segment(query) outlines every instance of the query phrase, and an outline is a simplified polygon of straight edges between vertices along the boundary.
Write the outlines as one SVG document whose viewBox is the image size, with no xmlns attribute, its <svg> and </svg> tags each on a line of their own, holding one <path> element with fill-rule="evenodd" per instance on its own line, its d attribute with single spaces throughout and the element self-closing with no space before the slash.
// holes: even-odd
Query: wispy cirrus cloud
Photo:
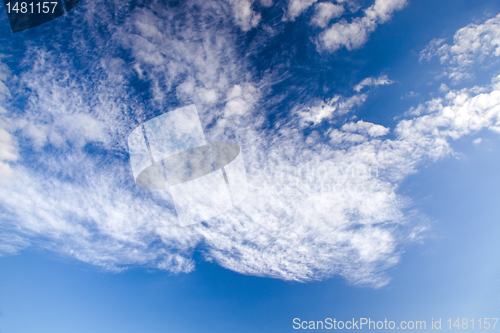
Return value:
<svg viewBox="0 0 500 333">
<path fill-rule="evenodd" d="M 393 83 L 393 81 L 389 80 L 387 76 L 388 75 L 382 75 L 376 78 L 371 77 L 363 79 L 361 82 L 354 87 L 354 90 L 359 93 L 364 87 L 371 86 L 388 85 Z"/>
<path fill-rule="evenodd" d="M 11 132 L 13 129 L 12 123 L 6 116 L 8 112 L 4 106 L 6 106 L 6 101 L 12 97 L 9 89 L 5 83 L 6 83 L 10 75 L 9 71 L 6 65 L 2 63 L 0 57 L 0 182 L 5 182 L 9 180 L 12 175 L 12 171 L 10 163 L 18 160 L 19 156 L 17 147 L 17 143 Z"/>
</svg>

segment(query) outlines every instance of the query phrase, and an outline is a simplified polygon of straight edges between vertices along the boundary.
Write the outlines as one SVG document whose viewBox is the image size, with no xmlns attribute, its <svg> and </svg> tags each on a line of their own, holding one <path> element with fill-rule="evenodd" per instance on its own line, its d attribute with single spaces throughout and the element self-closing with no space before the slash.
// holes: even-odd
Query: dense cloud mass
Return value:
<svg viewBox="0 0 500 333">
<path fill-rule="evenodd" d="M 384 75 L 364 79 L 352 88 L 352 96 L 335 95 L 326 101 L 315 98 L 296 102 L 287 120 L 270 125 L 265 107 L 272 73 L 256 74 L 252 69 L 251 58 L 242 56 L 241 41 L 247 31 L 260 28 L 261 15 L 256 8 L 268 8 L 273 2 L 229 1 L 193 1 L 179 7 L 167 9 L 158 4 L 134 9 L 129 15 L 112 19 L 98 9 L 102 2 L 84 3 L 74 20 L 82 20 L 82 31 L 71 33 L 59 32 L 59 36 L 39 37 L 39 44 L 28 45 L 24 57 L 32 64 L 13 74 L 4 62 L 0 63 L 0 252 L 12 254 L 31 245 L 43 247 L 110 270 L 120 270 L 129 265 L 143 265 L 177 273 L 195 270 L 194 251 L 200 250 L 206 259 L 239 273 L 283 279 L 305 281 L 341 275 L 351 283 L 379 287 L 389 282 L 383 270 L 397 263 L 404 245 L 419 240 L 427 226 L 407 217 L 408 200 L 397 193 L 398 184 L 424 162 L 440 159 L 453 153 L 449 142 L 485 128 L 500 133 L 500 76 L 495 75 L 489 86 L 437 91 L 438 96 L 409 110 L 394 129 L 357 119 L 333 126 L 342 116 L 351 114 L 370 97 L 370 88 L 392 84 L 394 79 Z M 179 227 L 169 191 L 147 191 L 134 186 L 125 140 L 132 129 L 153 116 L 191 102 L 196 103 L 208 141 L 233 141 L 241 145 L 249 182 L 249 196 L 240 206 L 203 223 L 183 228 Z M 363 11 L 363 15 L 350 22 L 342 19 L 326 28 L 331 20 L 340 19 L 345 12 L 354 8 L 344 1 L 333 4 L 290 0 L 284 11 L 289 22 L 309 11 L 311 24 L 324 29 L 317 44 L 331 52 L 345 46 L 349 51 L 363 46 L 377 25 L 388 21 L 393 13 L 406 5 L 405 0 L 377 0 Z M 494 62 L 499 56 L 499 16 L 479 25 L 470 25 L 458 31 L 451 46 L 435 40 L 421 54 L 422 59 L 438 54 L 451 80 L 459 79 L 475 62 Z M 76 57 L 64 54 L 70 51 L 51 46 L 54 39 L 68 42 Z M 120 3 L 107 3 L 110 13 L 120 13 Z M 101 29 L 86 29 L 100 20 L 108 23 Z M 21 109 L 13 100 L 18 97 L 26 101 Z M 328 131 L 319 132 L 319 126 L 329 121 Z M 122 59 L 115 50 L 127 54 Z"/>
</svg>

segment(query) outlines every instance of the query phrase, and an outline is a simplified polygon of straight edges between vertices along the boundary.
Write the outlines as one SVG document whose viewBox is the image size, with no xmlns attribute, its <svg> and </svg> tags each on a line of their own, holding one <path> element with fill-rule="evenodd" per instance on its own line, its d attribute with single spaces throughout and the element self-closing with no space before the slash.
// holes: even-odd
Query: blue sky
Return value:
<svg viewBox="0 0 500 333">
<path fill-rule="evenodd" d="M 500 5 L 494 1 L 416 1 L 392 0 L 327 2 L 299 0 L 149 2 L 82 1 L 73 11 L 51 22 L 13 35 L 3 6 L 0 13 L 0 332 L 294 332 L 292 320 L 350 319 L 364 317 L 379 320 L 423 320 L 457 318 L 500 317 L 499 215 L 500 103 Z M 169 191 L 148 191 L 135 186 L 128 155 L 127 137 L 136 126 L 161 114 L 195 102 L 207 141 L 237 142 L 245 162 L 249 188 L 248 197 L 234 209 L 196 225 L 180 228 Z"/>
</svg>

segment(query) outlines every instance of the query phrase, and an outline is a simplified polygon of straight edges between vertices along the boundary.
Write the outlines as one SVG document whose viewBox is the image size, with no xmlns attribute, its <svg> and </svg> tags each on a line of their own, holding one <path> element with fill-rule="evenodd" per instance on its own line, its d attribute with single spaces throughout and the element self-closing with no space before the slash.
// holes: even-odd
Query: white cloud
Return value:
<svg viewBox="0 0 500 333">
<path fill-rule="evenodd" d="M 359 83 L 359 84 L 354 87 L 354 90 L 359 93 L 364 87 L 369 86 L 387 85 L 393 83 L 393 81 L 389 80 L 387 76 L 388 75 L 382 75 L 377 78 L 371 78 L 373 77 L 366 78 Z"/>
<path fill-rule="evenodd" d="M 318 0 L 288 0 L 288 18 L 293 21 L 294 20 L 304 12 Z"/>
<path fill-rule="evenodd" d="M 400 121 L 395 129 L 396 139 L 380 139 L 390 130 L 382 126 L 362 121 L 344 124 L 340 129 L 331 129 L 328 134 L 333 145 L 343 150 L 337 150 L 324 159 L 332 163 L 326 165 L 319 163 L 308 169 L 299 166 L 297 171 L 285 169 L 281 170 L 286 176 L 297 172 L 305 177 L 294 180 L 292 176 L 288 176 L 281 184 L 298 184 L 287 189 L 281 186 L 280 190 L 292 194 L 302 186 L 307 186 L 311 193 L 320 192 L 311 196 L 311 211 L 319 212 L 326 208 L 328 202 L 330 208 L 341 204 L 332 197 L 345 196 L 341 202 L 352 203 L 351 209 L 366 209 L 350 201 L 349 194 L 364 198 L 362 203 L 372 207 L 369 212 L 376 213 L 387 212 L 386 219 L 396 224 L 402 221 L 401 210 L 404 200 L 393 192 L 400 181 L 410 174 L 416 172 L 418 166 L 428 159 L 433 160 L 439 159 L 454 153 L 449 142 L 486 128 L 500 133 L 500 78 L 495 78 L 490 87 L 476 87 L 450 92 L 445 99 L 432 99 L 418 108 L 423 109 L 418 117 Z M 397 261 L 393 246 L 400 241 L 390 229 L 380 230 L 385 236 L 378 246 L 367 240 L 368 249 L 364 252 L 358 248 L 359 258 L 363 258 L 362 253 L 370 253 L 376 258 L 384 258 L 378 263 L 388 265 Z M 332 227 L 342 221 L 346 226 L 359 222 L 358 218 L 341 217 L 330 209 L 325 215 L 331 218 L 319 219 L 318 213 L 311 215 L 320 221 L 328 221 Z M 359 272 L 365 272 L 358 267 L 356 273 L 361 282 L 369 275 L 372 283 L 382 283 L 386 280 L 373 280 L 375 274 L 372 270 L 365 276 Z M 375 203 L 368 203 L 367 199 L 373 195 L 381 196 L 385 200 Z M 327 154 L 328 146 L 314 145 L 314 150 Z M 298 155 L 297 160 L 308 159 L 299 153 L 290 151 L 287 156 Z M 305 176 L 312 171 L 321 175 L 320 179 Z M 347 172 L 348 176 L 340 170 L 357 170 L 354 172 Z M 285 177 L 279 172 L 271 177 Z M 376 205 L 383 205 L 387 208 L 378 210 Z M 301 218 L 306 219 L 308 213 L 302 213 Z M 325 199 L 325 207 L 318 206 Z M 270 181 L 259 180 L 267 185 Z M 268 169 L 281 168 L 276 165 Z M 350 271 L 351 267 L 340 269 Z M 352 275 L 348 279 L 357 280 Z M 324 231 L 328 236 L 333 233 Z M 354 262 L 354 258 L 345 256 Z M 363 265 L 369 266 L 366 260 Z M 284 156 L 280 161 L 287 160 Z"/>
<path fill-rule="evenodd" d="M 10 92 L 8 88 L 7 87 L 4 82 L 0 79 L 0 100 L 2 100 L 6 98 L 10 98 Z"/>
<path fill-rule="evenodd" d="M 365 142 L 366 142 L 373 138 L 377 138 L 385 135 L 389 133 L 389 129 L 385 127 L 380 125 L 367 122 L 361 120 L 356 123 L 352 122 L 344 124 L 340 130 L 336 129 L 331 129 L 328 134 L 332 143 L 339 146 L 343 146 Z"/>
<path fill-rule="evenodd" d="M 121 133 L 125 133 L 127 129 L 123 128 L 119 131 L 111 130 L 107 125 L 129 107 L 123 100 L 114 98 L 116 93 L 125 94 L 122 84 L 123 77 L 113 74 L 119 73 L 124 62 L 120 60 L 101 58 L 98 64 L 92 64 L 99 67 L 103 70 L 99 75 L 114 73 L 96 83 L 89 77 L 82 76 L 76 79 L 70 75 L 65 67 L 57 67 L 51 68 L 44 64 L 53 64 L 59 61 L 59 55 L 42 49 L 38 49 L 27 53 L 31 57 L 33 65 L 19 77 L 19 83 L 22 88 L 18 92 L 19 97 L 23 96 L 27 99 L 26 108 L 11 116 L 17 130 L 21 130 L 24 137 L 30 140 L 33 148 L 39 151 L 49 145 L 62 149 L 76 148 L 80 149 L 91 143 L 99 143 L 109 147 L 114 144 L 116 139 Z M 85 88 L 86 85 L 94 85 L 98 94 Z M 23 91 L 31 91 L 25 96 Z"/>
<path fill-rule="evenodd" d="M 331 99 L 326 102 L 321 101 L 316 105 L 305 109 L 298 112 L 299 115 L 305 123 L 311 123 L 315 125 L 320 123 L 326 119 L 330 119 L 335 116 L 345 114 L 351 111 L 355 107 L 363 104 L 367 97 L 367 94 L 359 94 L 346 98 L 340 95 L 336 95 Z"/>
<path fill-rule="evenodd" d="M 473 67 L 479 63 L 485 65 L 491 60 L 498 61 L 495 57 L 500 57 L 500 13 L 497 16 L 488 20 L 482 24 L 471 24 L 458 30 L 455 34 L 453 40 L 453 45 L 444 44 L 445 39 L 433 39 L 425 49 L 420 52 L 420 60 L 424 59 L 429 60 L 436 56 L 439 57 L 441 64 L 448 64 L 447 68 L 443 74 L 447 75 L 451 79 L 453 83 L 457 83 L 465 79 L 472 78 L 474 75 L 472 71 Z"/>
<path fill-rule="evenodd" d="M 389 131 L 389 129 L 380 125 L 378 125 L 360 120 L 354 124 L 353 122 L 344 124 L 342 127 L 342 131 L 353 132 L 357 132 L 367 134 L 371 137 L 377 137 L 386 135 Z"/>
<path fill-rule="evenodd" d="M 0 229 L 0 256 L 8 254 L 16 254 L 19 250 L 28 246 L 29 244 L 26 239 L 15 234 L 10 233 Z"/>
<path fill-rule="evenodd" d="M 420 62 L 425 59 L 425 60 L 429 60 L 433 58 L 434 56 L 438 55 L 441 57 L 441 61 L 443 62 L 448 58 L 447 53 L 449 47 L 447 44 L 443 44 L 445 41 L 445 39 L 439 39 L 435 38 L 420 52 L 419 59 Z"/>
<path fill-rule="evenodd" d="M 350 97 L 345 97 L 340 95 L 336 95 L 328 101 L 319 101 L 315 103 L 316 105 L 306 108 L 302 108 L 297 112 L 305 124 L 312 123 L 314 126 L 326 119 L 330 119 L 335 116 L 343 115 L 349 112 L 354 108 L 364 103 L 368 95 L 360 93 L 363 88 L 367 86 L 374 86 L 391 84 L 393 83 L 386 75 L 382 75 L 377 78 L 368 77 L 364 79 L 353 88 L 358 93 Z"/>
<path fill-rule="evenodd" d="M 286 140 L 281 140 L 267 149 L 261 149 L 260 143 L 255 152 L 245 155 L 248 162 L 252 187 L 249 196 L 237 210 L 210 223 L 209 227 L 200 230 L 209 246 L 207 257 L 216 261 L 225 267 L 242 273 L 273 277 L 290 280 L 302 280 L 317 279 L 334 274 L 341 274 L 354 283 L 367 284 L 378 286 L 387 282 L 386 278 L 379 274 L 381 266 L 398 261 L 395 249 L 398 239 L 392 231 L 394 220 L 401 218 L 400 203 L 395 202 L 393 190 L 390 185 L 375 178 L 369 173 L 369 167 L 357 153 L 353 156 L 334 150 L 327 153 L 328 146 L 316 143 L 309 145 L 303 143 L 300 137 L 287 136 Z M 319 156 L 314 149 L 325 151 L 325 155 Z"/>
<path fill-rule="evenodd" d="M 10 74 L 9 71 L 8 67 L 0 61 L 0 102 L 1 102 L 11 97 L 11 94 L 9 89 L 6 84 L 8 78 Z M 4 113 L 6 112 L 4 108 L 0 108 L 0 113 Z M 1 61 L 1 56 L 0 59 Z"/>
<path fill-rule="evenodd" d="M 315 13 L 311 20 L 311 23 L 319 27 L 325 28 L 327 26 L 331 19 L 339 17 L 343 14 L 345 10 L 342 5 L 336 5 L 332 3 L 326 2 L 321 2 L 316 5 L 315 9 Z"/>
<path fill-rule="evenodd" d="M 132 101 L 109 97 L 126 95 L 114 75 L 104 75 L 98 84 L 77 84 L 76 74 L 63 75 L 73 64 L 59 64 L 56 57 L 46 55 L 41 58 L 31 56 L 33 69 L 21 75 L 20 82 L 33 88 L 33 100 L 24 112 L 29 126 L 40 130 L 39 137 L 47 139 L 41 148 L 51 143 L 49 134 L 56 132 L 67 142 L 79 136 L 58 128 L 59 123 L 51 118 L 76 120 L 83 114 L 97 121 L 106 129 L 96 143 L 106 154 L 89 154 L 80 146 L 57 148 L 55 154 L 43 149 L 33 154 L 34 160 L 17 168 L 18 175 L 13 182 L 2 187 L 0 202 L 2 209 L 2 225 L 23 240 L 45 239 L 32 245 L 44 247 L 108 269 L 118 270 L 127 265 L 145 265 L 175 272 L 187 272 L 193 269 L 192 252 L 202 241 L 206 246 L 206 258 L 238 272 L 291 280 L 319 279 L 336 274 L 344 275 L 350 282 L 378 286 L 388 282 L 380 270 L 398 261 L 396 248 L 400 240 L 391 230 L 402 215 L 392 185 L 374 177 L 361 156 L 346 154 L 319 143 L 308 144 L 284 126 L 282 140 L 263 135 L 256 130 L 265 114 L 253 116 L 239 125 L 235 140 L 241 144 L 251 186 L 250 195 L 243 205 L 207 222 L 190 228 L 178 228 L 171 200 L 168 195 L 141 190 L 134 186 L 127 159 L 108 158 L 122 149 L 112 138 L 131 125 L 121 122 L 129 109 L 121 105 L 130 103 L 134 110 L 140 110 Z M 243 101 L 250 104 L 258 100 L 259 89 L 246 82 L 232 85 L 225 93 L 228 116 L 233 116 L 230 101 Z M 184 78 L 185 85 L 176 87 L 176 94 L 187 94 L 197 89 L 195 76 Z M 366 97 L 358 95 L 348 99 L 333 102 L 342 113 Z M 26 240 L 3 250 L 13 251 L 30 243 Z M 361 122 L 359 132 L 369 135 L 369 128 Z M 119 67 L 108 67 L 109 71 L 119 73 L 124 70 Z M 316 150 L 328 149 L 330 154 L 318 154 Z M 58 92 L 67 96 L 58 103 Z M 141 62 L 147 74 L 153 67 L 148 67 Z M 66 77 L 65 81 L 55 80 L 56 77 Z M 206 137 L 214 136 L 209 129 Z"/>
<path fill-rule="evenodd" d="M 500 90 L 495 82 L 487 92 L 473 93 L 474 89 L 457 91 L 447 100 L 431 100 L 424 106 L 427 110 L 423 116 L 401 121 L 395 129 L 396 139 L 381 139 L 389 130 L 382 126 L 362 121 L 346 124 L 339 130 L 332 130 L 329 135 L 335 148 L 319 142 L 304 143 L 295 131 L 282 130 L 283 139 L 264 149 L 255 146 L 245 156 L 250 165 L 251 193 L 239 210 L 225 216 L 201 231 L 209 246 L 208 257 L 230 269 L 248 274 L 271 276 L 287 279 L 310 279 L 332 274 L 341 274 L 354 283 L 382 285 L 388 281 L 379 270 L 398 262 L 397 244 L 404 241 L 395 230 L 397 225 L 404 225 L 403 209 L 406 201 L 395 192 L 400 181 L 410 174 L 416 172 L 418 166 L 426 160 L 443 158 L 453 152 L 448 142 L 484 128 L 498 131 L 500 108 Z M 415 239 L 413 231 L 422 230 L 420 225 L 408 233 L 408 238 Z"/>
<path fill-rule="evenodd" d="M 442 83 L 439 88 L 439 91 L 443 93 L 444 92 L 448 92 L 450 89 L 446 84 Z"/>
<path fill-rule="evenodd" d="M 247 31 L 255 27 L 260 23 L 261 15 L 253 10 L 251 8 L 253 1 L 245 0 L 228 0 L 232 7 L 233 11 L 233 15 L 237 25 L 244 31 Z M 264 1 L 264 6 L 270 6 L 272 3 L 272 1 Z"/>
<path fill-rule="evenodd" d="M 12 115 L 13 129 L 18 129 L 25 149 L 31 157 L 16 169 L 16 178 L 10 183 L 2 185 L 0 204 L 2 213 L 1 226 L 8 229 L 8 239 L 29 239 L 34 235 L 46 236 L 47 241 L 36 245 L 74 256 L 81 260 L 112 269 L 131 264 L 142 264 L 176 272 L 187 272 L 194 268 L 190 253 L 201 240 L 199 235 L 187 228 L 177 228 L 172 225 L 176 220 L 170 197 L 138 190 L 130 181 L 130 165 L 119 156 L 126 153 L 124 138 L 137 121 L 144 119 L 143 107 L 132 98 L 123 77 L 133 70 L 145 80 L 152 81 L 152 95 L 156 97 L 175 90 L 182 101 L 197 97 L 202 107 L 216 103 L 221 97 L 228 96 L 227 102 L 242 99 L 248 114 L 260 95 L 258 89 L 246 82 L 235 83 L 241 76 L 241 71 L 234 63 L 239 61 L 234 53 L 234 44 L 230 35 L 231 25 L 205 25 L 205 29 L 193 31 L 186 29 L 178 35 L 175 26 L 146 10 L 137 10 L 125 25 L 115 28 L 115 47 L 127 46 L 136 60 L 134 68 L 129 71 L 122 60 L 109 57 L 109 48 L 96 49 L 97 56 L 87 62 L 83 68 L 94 68 L 90 75 L 80 73 L 73 58 L 66 58 L 64 53 L 48 52 L 43 47 L 31 47 L 25 55 L 31 66 L 20 74 L 16 98 L 29 89 L 26 106 Z M 1 131 L 2 158 L 12 160 L 12 136 Z M 93 29 L 88 36 L 73 35 L 76 47 L 82 47 L 85 55 L 86 38 L 95 38 Z M 85 151 L 85 145 L 90 143 L 108 158 L 101 159 Z M 10 253 L 30 242 L 16 242 L 0 249 Z M 212 19 L 212 15 L 226 13 L 219 8 L 219 12 L 201 11 Z M 172 15 L 168 10 L 159 10 L 158 15 Z M 216 2 L 204 2 L 204 6 L 219 6 Z M 205 113 L 216 119 L 217 114 Z M 172 38 L 173 44 L 164 42 Z"/>
<path fill-rule="evenodd" d="M 15 140 L 9 132 L 4 128 L 2 128 L 2 122 L 0 119 L 0 183 L 6 182 L 11 178 L 13 174 L 13 170 L 9 162 L 16 162 L 19 158 Z"/>
<path fill-rule="evenodd" d="M 411 91 L 402 96 L 401 97 L 402 100 L 411 98 L 415 97 L 420 96 L 420 93 L 414 92 L 415 91 Z"/>
<path fill-rule="evenodd" d="M 217 102 L 219 98 L 217 90 L 215 89 L 198 88 L 197 87 L 196 92 L 199 97 L 204 103 L 209 105 L 213 104 Z"/>
<path fill-rule="evenodd" d="M 261 102 L 259 84 L 252 84 L 245 65 L 234 52 L 236 43 L 222 26 L 200 25 L 200 30 L 192 31 L 184 25 L 179 33 L 167 18 L 175 12 L 141 9 L 131 15 L 125 25 L 115 28 L 115 44 L 94 50 L 97 54 L 86 66 L 99 69 L 97 78 L 80 75 L 72 60 L 61 55 L 55 56 L 39 47 L 25 54 L 32 67 L 21 75 L 17 95 L 28 85 L 32 93 L 20 114 L 11 122 L 23 129 L 18 135 L 32 138 L 20 148 L 30 153 L 30 161 L 16 161 L 16 177 L 0 189 L 0 240 L 9 239 L 8 243 L 0 242 L 0 251 L 11 253 L 30 245 L 44 247 L 108 269 L 118 270 L 127 265 L 143 265 L 178 273 L 194 270 L 193 251 L 201 243 L 206 258 L 236 272 L 292 280 L 314 280 L 336 275 L 344 276 L 350 283 L 380 286 L 388 282 L 383 270 L 397 263 L 404 245 L 415 240 L 425 227 L 407 218 L 404 213 L 408 201 L 397 193 L 399 183 L 426 160 L 442 158 L 452 153 L 449 141 L 486 128 L 500 133 L 500 80 L 495 79 L 490 86 L 448 91 L 445 98 L 431 100 L 420 105 L 410 119 L 401 120 L 393 131 L 394 139 L 384 137 L 390 130 L 381 125 L 364 121 L 350 122 L 329 131 L 327 137 L 309 140 L 302 135 L 302 127 L 292 122 L 266 132 L 259 126 L 268 115 L 264 112 L 252 112 Z M 168 193 L 142 190 L 134 185 L 123 143 L 129 131 L 146 117 L 143 108 L 159 105 L 166 111 L 171 105 L 155 102 L 144 106 L 130 97 L 124 72 L 136 77 L 136 71 L 108 55 L 109 49 L 125 46 L 147 81 L 153 84 L 152 95 L 179 98 L 181 103 L 195 97 L 207 109 L 199 111 L 204 124 L 224 116 L 241 119 L 238 127 L 231 130 L 231 141 L 240 143 L 248 173 L 249 195 L 242 205 L 204 223 L 186 228 L 176 227 L 175 211 Z M 337 96 L 300 114 L 305 121 L 316 124 L 337 114 L 345 114 L 368 98 L 365 93 L 348 97 Z M 209 139 L 225 139 L 226 132 L 215 126 L 207 126 L 206 134 Z M 391 7 L 377 6 L 370 15 L 386 20 Z M 210 15 L 221 15 L 216 3 L 207 3 L 203 9 L 214 7 Z M 83 143 L 92 143 L 97 153 L 88 154 Z M 140 50 L 144 47 L 156 55 L 153 60 Z M 39 152 L 33 150 L 34 137 L 40 139 Z M 210 103 L 219 103 L 220 110 L 208 109 Z M 197 19 L 188 12 L 186 21 Z M 207 94 L 202 98 L 195 96 L 201 91 Z M 210 101 L 211 90 L 217 98 Z M 73 45 L 85 45 L 82 39 Z"/>
<path fill-rule="evenodd" d="M 394 11 L 401 10 L 406 4 L 406 0 L 375 0 L 374 4 L 365 10 L 365 15 L 354 19 L 350 22 L 343 20 L 334 24 L 320 34 L 318 47 L 333 52 L 343 47 L 349 50 L 357 49 L 366 43 L 369 34 L 373 32 L 378 24 L 383 24 L 389 20 Z"/>
<path fill-rule="evenodd" d="M 228 92 L 227 97 L 227 101 L 224 108 L 224 117 L 226 118 L 235 115 L 243 115 L 253 108 L 254 104 L 259 100 L 260 96 L 259 90 L 252 85 L 248 83 L 242 85 L 234 85 Z"/>
<path fill-rule="evenodd" d="M 4 116 L 7 112 L 5 108 L 0 104 L 0 183 L 4 183 L 11 179 L 13 175 L 13 169 L 9 163 L 16 162 L 19 158 L 17 143 L 11 132 L 13 129 L 12 123 Z M 11 97 L 10 90 L 5 83 L 10 75 L 8 68 L 0 61 L 0 103 L 5 103 L 5 100 Z"/>
<path fill-rule="evenodd" d="M 175 89 L 177 98 L 184 103 L 196 103 L 202 116 L 202 121 L 210 122 L 215 119 L 224 117 L 226 112 L 217 107 L 219 103 L 230 103 L 236 111 L 238 101 L 228 102 L 225 97 L 234 85 L 247 86 L 245 75 L 241 75 L 241 68 L 245 67 L 246 59 L 239 56 L 236 50 L 237 41 L 233 25 L 227 22 L 227 12 L 234 10 L 241 14 L 250 12 L 250 2 L 231 1 L 231 8 L 224 2 L 203 1 L 186 4 L 185 15 L 186 28 L 179 29 L 170 18 L 172 11 L 161 7 L 150 9 L 136 10 L 117 32 L 118 42 L 131 51 L 137 65 L 144 71 L 146 79 L 152 83 L 152 92 L 159 102 L 165 100 L 168 93 Z M 242 99 L 239 104 L 250 111 L 254 103 L 247 99 Z M 247 30 L 256 24 L 256 20 L 250 20 L 248 25 L 243 24 L 242 29 Z M 213 16 L 220 17 L 215 25 Z M 156 54 L 153 62 L 151 54 Z M 259 96 L 256 91 L 253 96 Z M 206 115 L 210 119 L 203 119 Z M 196 24 L 197 28 L 191 28 Z"/>
<path fill-rule="evenodd" d="M 351 50 L 356 49 L 365 44 L 368 38 L 368 34 L 375 30 L 376 26 L 374 22 L 366 18 L 356 19 L 350 23 L 344 20 L 335 24 L 320 34 L 319 44 L 320 48 L 328 50 L 332 52 L 336 51 L 342 47 L 345 46 L 347 50 Z"/>
<path fill-rule="evenodd" d="M 426 156 L 434 159 L 438 159 L 452 152 L 448 140 L 455 140 L 468 134 L 475 133 L 484 128 L 500 133 L 500 87 L 496 78 L 492 85 L 482 92 L 477 93 L 477 87 L 448 92 L 446 99 L 435 98 L 421 106 L 424 115 L 413 119 L 404 120 L 399 123 L 395 130 L 399 140 L 399 144 L 404 144 L 411 149 L 411 156 L 416 160 Z"/>
<path fill-rule="evenodd" d="M 19 236 L 43 235 L 49 238 L 46 242 L 41 242 L 40 246 L 55 250 L 75 257 L 80 260 L 111 269 L 120 269 L 120 266 L 130 264 L 156 264 L 160 268 L 184 271 L 192 271 L 191 259 L 185 260 L 197 239 L 188 228 L 169 228 L 169 221 L 174 221 L 175 217 L 157 200 L 146 197 L 140 198 L 128 189 L 115 185 L 123 183 L 128 173 L 124 166 L 108 166 L 103 173 L 89 162 L 87 155 L 86 163 L 78 168 L 80 174 L 71 181 L 58 180 L 52 175 L 44 175 L 33 170 L 22 168 L 18 168 L 16 180 L 3 186 L 0 195 L 0 203 L 6 210 L 3 214 L 4 221 L 14 221 Z M 168 246 L 156 249 L 151 248 L 149 243 L 159 238 Z M 75 164 L 66 162 L 61 165 L 76 168 Z M 165 259 L 169 259 L 174 266 L 166 267 Z M 168 253 L 167 247 L 178 254 Z"/>
<path fill-rule="evenodd" d="M 368 8 L 365 12 L 365 16 L 371 20 L 380 23 L 384 23 L 388 21 L 391 17 L 391 16 L 394 11 L 401 10 L 406 4 L 406 0 L 376 0 L 374 4 Z"/>
<path fill-rule="evenodd" d="M 17 121 L 17 127 L 22 130 L 26 137 L 32 141 L 33 147 L 37 150 L 42 150 L 48 143 L 59 148 L 69 143 L 78 147 L 84 147 L 87 143 L 104 141 L 104 130 L 103 129 L 104 125 L 93 117 L 87 114 L 75 114 L 73 115 L 61 115 L 53 120 L 53 124 L 37 124 L 21 119 Z"/>
</svg>

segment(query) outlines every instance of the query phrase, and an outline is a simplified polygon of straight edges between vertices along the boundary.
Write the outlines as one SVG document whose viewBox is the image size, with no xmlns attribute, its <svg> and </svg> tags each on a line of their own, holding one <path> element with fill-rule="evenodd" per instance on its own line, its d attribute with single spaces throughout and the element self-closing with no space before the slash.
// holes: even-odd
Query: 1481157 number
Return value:
<svg viewBox="0 0 500 333">
<path fill-rule="evenodd" d="M 10 15 L 11 12 L 26 14 L 27 13 L 33 14 L 34 13 L 46 13 L 44 14 L 50 13 L 50 8 L 48 4 L 53 5 L 51 13 L 54 13 L 56 7 L 58 3 L 56 2 L 48 2 L 38 3 L 34 5 L 33 2 L 29 3 L 24 2 L 18 3 L 20 2 L 16 2 L 11 6 L 10 2 L 6 3 L 7 11 Z"/>
<path fill-rule="evenodd" d="M 453 322 L 453 327 L 457 329 L 466 329 L 470 328 L 475 329 L 475 326 L 478 326 L 481 330 L 495 329 L 498 318 L 485 318 L 481 319 L 481 318 L 477 319 L 471 318 L 473 319 L 462 318 L 461 322 L 459 317 Z M 449 323 L 449 328 L 452 329 L 452 320 L 451 318 L 447 320 Z M 477 325 L 475 325 L 475 322 L 477 322 Z"/>
</svg>

